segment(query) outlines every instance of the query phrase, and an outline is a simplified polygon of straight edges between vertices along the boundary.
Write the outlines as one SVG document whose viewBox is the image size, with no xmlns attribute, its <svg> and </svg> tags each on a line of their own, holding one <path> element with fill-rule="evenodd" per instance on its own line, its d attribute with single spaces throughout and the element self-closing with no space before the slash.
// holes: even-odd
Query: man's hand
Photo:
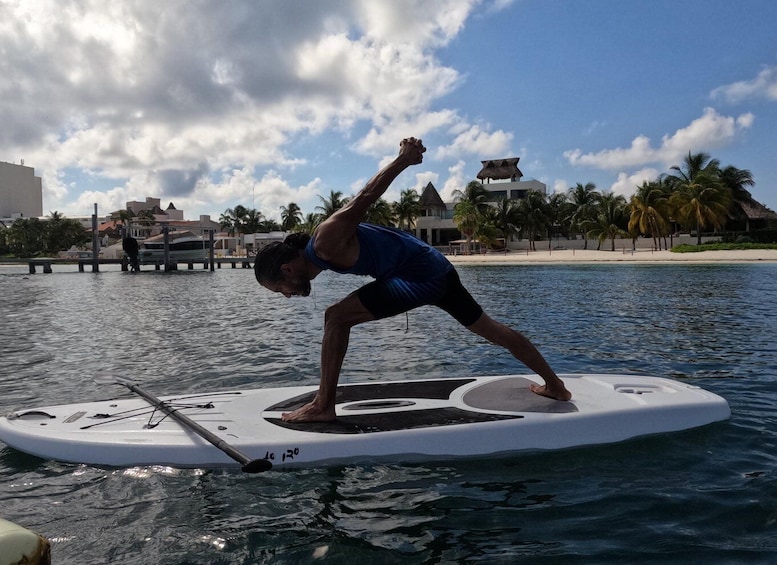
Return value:
<svg viewBox="0 0 777 565">
<path fill-rule="evenodd" d="M 399 157 L 406 159 L 409 165 L 413 165 L 420 164 L 423 159 L 423 154 L 426 150 L 420 139 L 411 137 L 401 140 L 400 147 Z"/>
</svg>

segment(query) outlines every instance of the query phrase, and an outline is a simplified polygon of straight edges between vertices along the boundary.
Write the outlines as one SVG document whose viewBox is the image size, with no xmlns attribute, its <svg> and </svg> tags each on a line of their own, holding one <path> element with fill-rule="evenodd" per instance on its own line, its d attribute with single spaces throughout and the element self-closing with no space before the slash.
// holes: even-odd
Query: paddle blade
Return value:
<svg viewBox="0 0 777 565">
<path fill-rule="evenodd" d="M 265 459 L 256 459 L 249 462 L 242 466 L 241 470 L 246 473 L 257 473 L 267 471 L 272 468 L 272 464 L 269 460 Z"/>
</svg>

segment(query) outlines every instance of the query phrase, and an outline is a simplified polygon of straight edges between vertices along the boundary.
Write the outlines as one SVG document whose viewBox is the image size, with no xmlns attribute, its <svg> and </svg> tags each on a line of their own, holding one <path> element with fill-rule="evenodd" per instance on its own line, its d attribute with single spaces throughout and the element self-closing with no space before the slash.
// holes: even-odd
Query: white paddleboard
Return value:
<svg viewBox="0 0 777 565">
<path fill-rule="evenodd" d="M 665 378 L 624 375 L 569 374 L 560 376 L 574 397 L 569 402 L 553 401 L 530 392 L 529 384 L 543 382 L 535 375 L 435 379 L 340 385 L 337 390 L 336 422 L 308 424 L 282 422 L 281 415 L 311 400 L 318 386 L 225 391 L 160 397 L 167 404 L 252 459 L 266 460 L 267 466 L 314 465 L 374 459 L 399 461 L 490 455 L 533 450 L 548 450 L 617 442 L 641 436 L 684 430 L 730 418 L 730 408 L 724 399 L 699 387 Z M 0 440 L 15 449 L 46 459 L 107 466 L 168 465 L 176 467 L 219 467 L 237 464 L 230 456 L 142 398 L 132 397 L 105 401 L 17 410 L 0 419 Z"/>
</svg>

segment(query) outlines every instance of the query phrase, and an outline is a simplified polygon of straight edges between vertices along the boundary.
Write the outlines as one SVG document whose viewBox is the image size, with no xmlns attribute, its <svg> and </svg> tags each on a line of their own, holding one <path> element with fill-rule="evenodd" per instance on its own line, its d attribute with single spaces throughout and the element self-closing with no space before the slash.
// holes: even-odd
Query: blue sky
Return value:
<svg viewBox="0 0 777 565">
<path fill-rule="evenodd" d="M 750 170 L 755 178 L 754 198 L 776 210 L 775 134 L 777 121 L 777 2 L 770 0 L 588 0 L 508 0 L 236 1 L 106 3 L 101 0 L 10 0 L 0 4 L 0 160 L 31 165 L 44 182 L 44 214 L 90 215 L 96 202 L 102 214 L 125 207 L 126 201 L 156 197 L 183 210 L 189 220 L 206 213 L 217 219 L 224 210 L 241 204 L 278 219 L 280 206 L 295 202 L 310 213 L 332 189 L 351 195 L 394 155 L 403 136 L 421 137 L 428 148 L 424 163 L 405 172 L 386 194 L 393 201 L 402 189 L 434 183 L 445 199 L 475 177 L 483 160 L 519 156 L 524 179 L 541 179 L 551 191 L 563 191 L 577 183 L 594 182 L 598 189 L 631 196 L 636 186 L 680 164 L 684 155 L 704 151 L 725 164 Z"/>
</svg>

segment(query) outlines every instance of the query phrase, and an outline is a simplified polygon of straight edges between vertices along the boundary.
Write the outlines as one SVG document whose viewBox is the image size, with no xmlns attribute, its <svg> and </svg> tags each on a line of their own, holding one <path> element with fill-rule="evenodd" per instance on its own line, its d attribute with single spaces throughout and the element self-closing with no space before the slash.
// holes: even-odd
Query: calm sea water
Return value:
<svg viewBox="0 0 777 565">
<path fill-rule="evenodd" d="M 617 265 L 459 267 L 464 282 L 492 315 L 529 335 L 558 372 L 622 372 L 668 376 L 701 386 L 728 398 L 733 419 L 697 430 L 600 447 L 491 459 L 405 464 L 356 464 L 245 475 L 236 470 L 180 470 L 158 467 L 112 469 L 44 461 L 0 445 L 0 515 L 51 538 L 55 564 L 458 563 L 775 563 L 777 552 L 777 264 L 717 265 Z M 27 275 L 24 268 L 0 267 L 0 412 L 21 407 L 102 399 L 126 394 L 115 387 L 95 384 L 91 377 L 107 373 L 136 378 L 157 394 L 316 383 L 323 309 L 364 280 L 322 273 L 310 298 L 286 300 L 260 289 L 249 270 L 122 273 L 105 269 L 99 274 L 70 272 Z M 508 354 L 465 332 L 443 313 L 429 308 L 355 329 L 342 381 L 526 372 Z"/>
</svg>

